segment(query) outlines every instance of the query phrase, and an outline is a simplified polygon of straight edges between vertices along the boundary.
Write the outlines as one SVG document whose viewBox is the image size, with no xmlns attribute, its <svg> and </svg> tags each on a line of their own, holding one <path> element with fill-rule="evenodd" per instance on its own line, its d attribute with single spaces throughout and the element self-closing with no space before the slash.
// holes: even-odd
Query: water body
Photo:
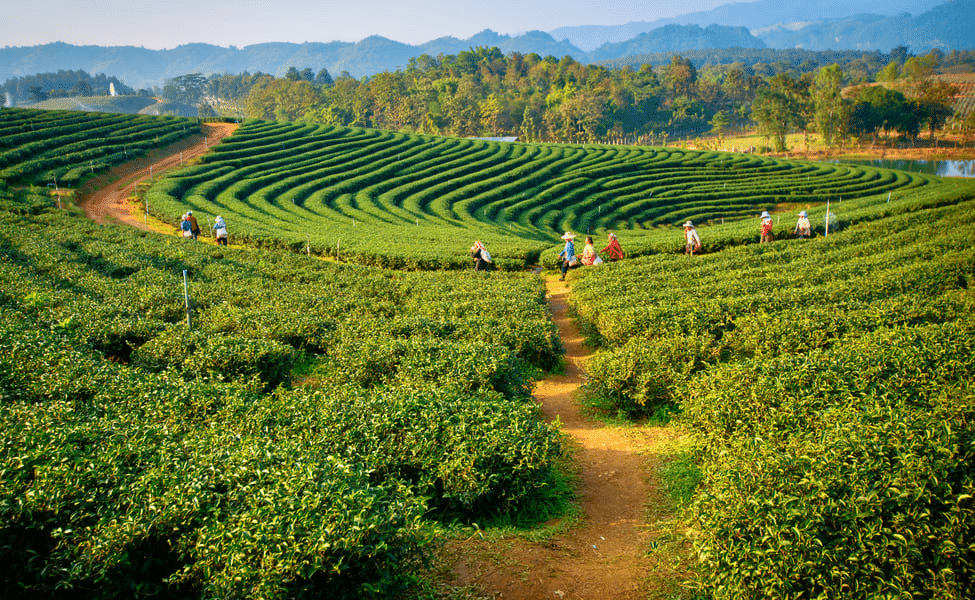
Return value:
<svg viewBox="0 0 975 600">
<path fill-rule="evenodd" d="M 895 159 L 871 159 L 869 160 L 845 160 L 833 162 L 886 168 L 918 173 L 949 177 L 958 177 L 975 178 L 975 160 L 917 160 Z"/>
</svg>

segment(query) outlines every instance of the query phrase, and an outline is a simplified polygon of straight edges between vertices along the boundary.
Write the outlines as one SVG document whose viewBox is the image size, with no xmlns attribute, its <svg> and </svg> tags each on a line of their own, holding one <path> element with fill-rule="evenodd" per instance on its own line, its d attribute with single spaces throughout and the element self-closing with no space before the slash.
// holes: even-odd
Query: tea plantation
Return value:
<svg viewBox="0 0 975 600">
<path fill-rule="evenodd" d="M 695 436 L 693 458 L 700 467 L 700 483 L 689 511 L 695 527 L 702 589 L 711 598 L 975 598 L 975 467 L 975 225 L 975 193 L 956 203 L 860 223 L 829 237 L 742 246 L 703 256 L 658 255 L 593 270 L 573 287 L 572 305 L 600 350 L 588 365 L 590 393 L 608 409 L 636 416 L 668 411 Z"/>
<path fill-rule="evenodd" d="M 231 248 L 91 223 L 56 206 L 47 183 L 73 184 L 135 151 L 194 132 L 194 120 L 3 109 L 0 113 L 0 388 L 0 598 L 206 598 L 395 597 L 409 590 L 435 536 L 432 524 L 543 515 L 565 499 L 559 467 L 565 445 L 529 397 L 536 377 L 559 364 L 562 348 L 533 265 L 554 266 L 562 231 L 619 233 L 626 260 L 570 273 L 573 308 L 597 351 L 588 364 L 589 395 L 610 410 L 636 419 L 666 413 L 691 434 L 697 485 L 687 512 L 699 566 L 695 590 L 706 598 L 974 598 L 975 298 L 975 186 L 968 182 L 868 168 L 666 148 L 534 145 L 416 136 L 381 131 L 250 121 L 201 160 L 155 181 L 144 195 L 152 213 L 173 223 L 189 208 L 203 221 L 220 213 L 230 225 Z M 481 238 L 495 257 L 495 272 L 471 273 L 467 247 Z M 705 245 L 703 256 L 683 256 L 680 222 L 695 220 Z M 774 211 L 776 242 L 758 245 L 758 212 Z M 813 219 L 813 238 L 793 239 L 794 214 L 804 208 Z"/>
</svg>

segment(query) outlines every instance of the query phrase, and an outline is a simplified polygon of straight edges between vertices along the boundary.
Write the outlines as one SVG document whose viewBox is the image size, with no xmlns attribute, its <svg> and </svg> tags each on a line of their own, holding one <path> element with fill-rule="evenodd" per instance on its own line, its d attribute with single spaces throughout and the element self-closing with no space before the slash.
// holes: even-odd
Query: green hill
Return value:
<svg viewBox="0 0 975 600">
<path fill-rule="evenodd" d="M 64 110 L 94 112 L 104 112 L 126 114 L 136 114 L 156 104 L 156 99 L 139 96 L 96 96 L 92 97 L 74 97 L 49 99 L 31 106 L 30 108 L 44 110 Z"/>
</svg>

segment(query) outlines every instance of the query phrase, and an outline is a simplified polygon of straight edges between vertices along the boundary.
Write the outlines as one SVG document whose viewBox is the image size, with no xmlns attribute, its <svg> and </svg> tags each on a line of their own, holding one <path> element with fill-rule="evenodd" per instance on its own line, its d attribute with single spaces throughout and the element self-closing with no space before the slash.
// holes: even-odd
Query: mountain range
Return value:
<svg viewBox="0 0 975 600">
<path fill-rule="evenodd" d="M 812 50 L 887 50 L 904 45 L 917 54 L 934 48 L 963 50 L 975 48 L 975 0 L 824 0 L 816 3 L 799 0 L 759 0 L 725 5 L 711 11 L 687 14 L 680 18 L 615 26 L 564 27 L 550 32 L 532 31 L 515 37 L 485 30 L 465 40 L 446 36 L 420 45 L 409 45 L 375 35 L 357 42 L 307 42 L 302 44 L 274 42 L 228 48 L 207 44 L 189 44 L 166 50 L 153 50 L 137 47 L 78 46 L 61 43 L 0 49 L 0 79 L 69 69 L 113 75 L 134 88 L 161 86 L 165 79 L 191 73 L 205 74 L 260 72 L 281 76 L 291 67 L 327 70 L 334 76 L 345 72 L 356 77 L 407 68 L 411 58 L 421 55 L 451 55 L 477 47 L 497 47 L 503 52 L 537 53 L 542 56 L 569 57 L 584 63 L 612 60 L 635 55 L 717 48 L 802 48 Z M 900 11 L 904 9 L 923 10 L 916 16 Z"/>
</svg>

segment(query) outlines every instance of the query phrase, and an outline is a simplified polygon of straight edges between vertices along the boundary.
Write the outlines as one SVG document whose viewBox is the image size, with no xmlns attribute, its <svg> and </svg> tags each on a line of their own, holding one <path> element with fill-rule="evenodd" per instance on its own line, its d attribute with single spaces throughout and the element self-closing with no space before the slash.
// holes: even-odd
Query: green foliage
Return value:
<svg viewBox="0 0 975 600">
<path fill-rule="evenodd" d="M 603 237 L 606 231 L 624 232 L 620 239 L 628 256 L 677 251 L 683 246 L 677 225 L 686 220 L 715 225 L 715 235 L 702 230 L 707 251 L 752 240 L 752 229 L 740 220 L 777 204 L 796 204 L 815 213 L 829 200 L 862 210 L 863 219 L 883 210 L 899 211 L 913 194 L 939 199 L 965 184 L 869 168 L 779 160 L 749 155 L 641 147 L 538 145 L 464 140 L 325 126 L 250 121 L 196 165 L 157 182 L 145 196 L 152 213 L 172 223 L 189 207 L 201 218 L 219 214 L 229 222 L 232 241 L 337 257 L 342 261 L 396 269 L 419 270 L 472 268 L 468 250 L 474 240 L 481 239 L 492 253 L 494 270 L 522 270 L 537 263 L 554 268 L 561 234 L 567 229 Z M 891 193 L 901 202 L 880 207 Z"/>
<path fill-rule="evenodd" d="M 169 597 L 206 598 L 395 597 L 403 594 L 427 556 L 432 520 L 517 519 L 522 509 L 556 504 L 566 492 L 555 469 L 563 454 L 561 440 L 528 396 L 536 370 L 558 362 L 562 349 L 545 309 L 544 288 L 535 277 L 497 273 L 403 273 L 337 265 L 295 254 L 221 248 L 175 238 L 95 225 L 68 213 L 39 206 L 3 188 L 0 198 L 0 417 L 5 433 L 0 448 L 0 558 L 6 566 L 0 596 L 30 599 L 57 589 L 94 598 Z M 186 323 L 182 272 L 187 272 L 192 328 Z M 292 368 L 301 366 L 307 387 L 292 387 Z"/>
<path fill-rule="evenodd" d="M 642 417 L 668 405 L 694 437 L 693 450 L 676 464 L 674 493 L 686 501 L 696 534 L 699 592 L 710 598 L 876 598 L 880 597 L 963 598 L 973 595 L 971 530 L 975 523 L 973 463 L 975 359 L 972 282 L 975 254 L 972 249 L 971 192 L 960 192 L 932 206 L 919 195 L 901 206 L 901 215 L 864 204 L 851 210 L 867 219 L 831 236 L 737 247 L 701 257 L 653 256 L 594 269 L 574 284 L 573 307 L 603 347 L 588 363 L 591 390 L 614 400 L 610 407 Z"/>
<path fill-rule="evenodd" d="M 145 153 L 151 149 L 166 145 L 199 130 L 196 121 L 170 117 L 157 118 L 145 116 L 64 111 L 43 111 L 20 109 L 8 109 L 0 113 L 0 179 L 17 184 L 76 186 L 87 176 Z"/>
</svg>

